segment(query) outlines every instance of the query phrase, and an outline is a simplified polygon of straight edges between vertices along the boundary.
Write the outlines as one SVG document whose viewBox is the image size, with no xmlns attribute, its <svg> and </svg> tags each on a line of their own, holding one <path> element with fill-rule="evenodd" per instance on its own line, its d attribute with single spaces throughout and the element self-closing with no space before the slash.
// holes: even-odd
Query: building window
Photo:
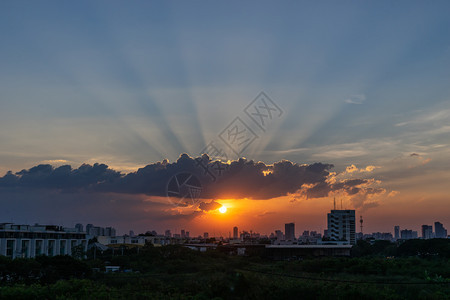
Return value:
<svg viewBox="0 0 450 300">
<path fill-rule="evenodd" d="M 42 255 L 43 251 L 42 252 L 43 242 L 42 240 L 36 240 L 35 249 L 35 256 L 37 256 Z"/>
<path fill-rule="evenodd" d="M 29 247 L 30 241 L 28 240 L 22 240 L 22 244 L 21 253 L 22 258 L 28 258 L 29 256 Z"/>
<path fill-rule="evenodd" d="M 13 254 L 15 249 L 15 240 L 7 240 L 6 256 L 9 257 L 13 258 Z"/>
<path fill-rule="evenodd" d="M 66 253 L 66 242 L 65 240 L 61 240 L 60 243 L 60 255 L 65 255 Z"/>
<path fill-rule="evenodd" d="M 49 240 L 48 243 L 48 250 L 47 255 L 50 256 L 54 256 L 55 252 L 55 240 Z"/>
</svg>

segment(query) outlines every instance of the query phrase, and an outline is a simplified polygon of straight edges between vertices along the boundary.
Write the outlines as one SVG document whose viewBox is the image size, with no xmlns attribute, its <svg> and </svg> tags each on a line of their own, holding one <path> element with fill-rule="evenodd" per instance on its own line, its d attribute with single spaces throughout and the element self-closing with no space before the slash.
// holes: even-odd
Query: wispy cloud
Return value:
<svg viewBox="0 0 450 300">
<path fill-rule="evenodd" d="M 345 103 L 349 104 L 353 104 L 360 105 L 364 103 L 366 99 L 366 96 L 363 94 L 357 94 L 355 95 L 351 95 L 349 98 L 345 99 Z"/>
</svg>

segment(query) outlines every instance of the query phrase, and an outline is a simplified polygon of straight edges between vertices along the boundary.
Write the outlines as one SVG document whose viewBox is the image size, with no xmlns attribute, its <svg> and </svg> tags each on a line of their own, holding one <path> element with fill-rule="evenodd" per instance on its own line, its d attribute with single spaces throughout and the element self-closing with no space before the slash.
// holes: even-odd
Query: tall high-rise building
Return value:
<svg viewBox="0 0 450 300">
<path fill-rule="evenodd" d="M 203 237 L 204 239 L 208 239 L 209 237 L 209 233 L 208 232 L 204 232 Z"/>
<path fill-rule="evenodd" d="M 435 237 L 438 238 L 447 238 L 447 231 L 443 226 L 443 224 L 439 222 L 435 222 Z"/>
<path fill-rule="evenodd" d="M 400 226 L 395 226 L 394 229 L 394 236 L 395 240 L 401 239 L 400 238 Z"/>
<path fill-rule="evenodd" d="M 343 241 L 347 244 L 356 244 L 355 225 L 355 210 L 331 210 L 331 214 L 329 212 L 327 216 L 328 230 L 327 234 L 331 241 Z"/>
<path fill-rule="evenodd" d="M 233 239 L 238 239 L 239 237 L 238 228 L 236 225 L 233 229 Z"/>
<path fill-rule="evenodd" d="M 422 225 L 422 238 L 425 239 L 429 239 L 433 238 L 433 233 L 432 226 L 430 225 Z"/>
<path fill-rule="evenodd" d="M 166 230 L 165 233 L 165 237 L 172 237 L 171 230 Z"/>
<path fill-rule="evenodd" d="M 186 233 L 184 229 L 182 229 L 181 232 L 181 238 L 186 238 Z"/>
<path fill-rule="evenodd" d="M 296 240 L 295 239 L 295 224 L 293 223 L 289 223 L 285 224 L 285 240 L 292 241 Z"/>
</svg>

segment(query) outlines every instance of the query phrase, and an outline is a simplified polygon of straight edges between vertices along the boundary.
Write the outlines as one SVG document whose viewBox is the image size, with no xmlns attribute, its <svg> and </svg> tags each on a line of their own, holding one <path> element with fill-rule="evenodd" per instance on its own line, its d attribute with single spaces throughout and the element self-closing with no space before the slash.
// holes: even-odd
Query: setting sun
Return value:
<svg viewBox="0 0 450 300">
<path fill-rule="evenodd" d="M 227 207 L 223 206 L 219 208 L 219 212 L 222 213 L 226 213 L 227 211 Z"/>
</svg>

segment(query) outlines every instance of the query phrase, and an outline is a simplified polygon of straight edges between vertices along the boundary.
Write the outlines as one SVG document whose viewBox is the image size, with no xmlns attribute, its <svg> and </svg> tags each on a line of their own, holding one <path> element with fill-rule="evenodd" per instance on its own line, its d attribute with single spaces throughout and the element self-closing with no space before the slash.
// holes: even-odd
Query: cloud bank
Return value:
<svg viewBox="0 0 450 300">
<path fill-rule="evenodd" d="M 167 196 L 167 184 L 173 176 L 182 173 L 192 174 L 199 178 L 202 186 L 201 198 L 213 199 L 220 198 L 235 198 L 270 199 L 294 193 L 303 188 L 310 198 L 326 196 L 332 188 L 326 181 L 330 175 L 329 171 L 334 166 L 330 164 L 316 163 L 308 165 L 304 164 L 299 164 L 284 160 L 270 165 L 243 158 L 226 163 L 212 160 L 206 155 L 195 158 L 182 154 L 176 162 L 170 163 L 166 160 L 148 165 L 136 171 L 127 174 L 111 169 L 105 164 L 83 165 L 75 169 L 68 165 L 61 166 L 56 168 L 48 164 L 35 166 L 29 169 L 14 173 L 10 171 L 4 176 L 0 178 L 0 189 L 48 189 L 63 192 L 95 192 L 110 193 L 143 194 L 150 196 Z"/>
<path fill-rule="evenodd" d="M 211 160 L 207 155 L 195 158 L 183 153 L 176 162 L 170 163 L 166 160 L 154 163 L 127 174 L 111 169 L 106 164 L 82 165 L 74 170 L 69 164 L 55 168 L 50 165 L 40 165 L 14 173 L 10 171 L 4 176 L 0 178 L 0 189 L 13 189 L 17 190 L 26 189 L 43 189 L 64 192 L 112 193 L 154 196 L 167 196 L 168 182 L 177 174 L 192 174 L 200 179 L 202 192 L 197 196 L 206 199 L 232 198 L 237 199 L 245 198 L 265 200 L 296 193 L 301 194 L 309 198 L 319 198 L 328 196 L 332 192 L 341 191 L 349 195 L 353 195 L 363 192 L 367 194 L 382 193 L 382 189 L 367 187 L 371 182 L 367 179 L 346 179 L 337 181 L 334 177 L 335 173 L 330 172 L 334 165 L 321 163 L 307 164 L 299 164 L 285 160 L 269 164 L 254 161 L 243 158 L 234 161 L 224 162 Z"/>
</svg>

